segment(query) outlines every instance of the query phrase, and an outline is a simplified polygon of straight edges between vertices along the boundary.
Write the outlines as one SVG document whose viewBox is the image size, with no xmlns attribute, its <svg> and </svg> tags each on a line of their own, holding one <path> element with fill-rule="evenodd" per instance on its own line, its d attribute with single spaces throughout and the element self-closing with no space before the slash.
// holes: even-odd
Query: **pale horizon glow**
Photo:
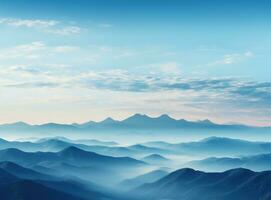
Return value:
<svg viewBox="0 0 271 200">
<path fill-rule="evenodd" d="M 0 122 L 0 125 L 7 124 L 11 124 L 21 122 L 31 125 L 39 125 L 51 123 L 62 124 L 72 124 L 76 123 L 77 124 L 81 124 L 86 123 L 91 121 L 96 122 L 103 122 L 101 121 L 108 119 L 106 118 L 111 118 L 114 120 L 118 121 L 122 121 L 136 114 L 146 115 L 149 117 L 153 118 L 157 118 L 161 116 L 162 115 L 167 115 L 172 118 L 176 120 L 185 120 L 193 122 L 201 121 L 205 120 L 209 120 L 214 123 L 217 124 L 232 124 L 232 125 L 236 124 L 252 126 L 261 127 L 269 127 L 269 124 L 261 123 L 263 124 L 253 124 L 253 122 L 250 123 L 249 121 L 243 122 L 239 122 L 239 123 L 232 121 L 225 122 L 224 120 L 219 119 L 199 118 L 194 118 L 191 116 L 189 116 L 185 118 L 181 116 L 176 115 L 160 114 L 130 113 L 132 114 L 118 115 L 111 116 L 101 115 L 95 115 L 91 116 L 91 115 L 87 118 L 83 118 L 79 120 L 70 120 L 70 118 L 69 118 L 65 120 L 64 116 L 63 116 L 60 121 L 58 117 L 56 121 L 47 121 L 47 119 L 39 119 L 27 121 L 23 121 L 18 118 L 18 120 L 12 121 L 13 120 Z"/>
</svg>

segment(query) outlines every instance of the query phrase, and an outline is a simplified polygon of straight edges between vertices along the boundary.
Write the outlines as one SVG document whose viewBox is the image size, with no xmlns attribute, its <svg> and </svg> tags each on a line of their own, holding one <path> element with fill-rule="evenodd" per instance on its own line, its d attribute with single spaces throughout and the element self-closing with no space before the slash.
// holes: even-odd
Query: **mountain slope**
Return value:
<svg viewBox="0 0 271 200">
<path fill-rule="evenodd" d="M 18 163 L 24 165 L 38 165 L 39 163 L 50 162 L 63 162 L 80 164 L 99 165 L 103 165 L 105 164 L 113 166 L 134 166 L 143 165 L 146 163 L 127 157 L 113 157 L 100 155 L 92 152 L 85 151 L 72 146 L 56 153 L 50 152 L 25 152 L 15 149 L 6 149 L 0 151 L 0 161 L 8 161 Z"/>
<path fill-rule="evenodd" d="M 127 177 L 130 174 L 138 174 L 142 168 L 147 167 L 147 164 L 142 161 L 137 160 L 127 157 L 117 157 L 105 156 L 91 152 L 86 151 L 79 149 L 75 147 L 69 147 L 61 151 L 55 153 L 51 152 L 25 152 L 15 149 L 8 149 L 0 151 L 0 162 L 8 161 L 15 163 L 24 167 L 35 169 L 44 174 L 49 174 L 52 176 L 63 176 L 68 177 L 75 176 L 75 177 L 89 181 L 89 180 L 98 184 L 105 185 L 112 185 Z"/>
<path fill-rule="evenodd" d="M 255 142 L 238 139 L 227 138 L 223 137 L 209 137 L 200 141 L 175 144 L 160 142 L 153 142 L 145 143 L 145 145 L 150 147 L 157 148 L 162 148 L 177 152 L 177 153 L 181 153 L 189 155 L 202 155 L 207 156 L 205 155 L 214 156 L 232 156 L 247 155 L 264 153 L 271 152 L 271 142 Z"/>
<path fill-rule="evenodd" d="M 15 176 L 2 169 L 0 169 L 0 185 L 5 184 L 13 183 L 14 182 L 18 180 L 19 179 Z"/>
<path fill-rule="evenodd" d="M 257 171 L 270 170 L 271 162 L 271 154 L 258 154 L 260 155 L 246 156 L 233 158 L 229 157 L 219 157 L 221 158 L 215 157 L 208 158 L 201 160 L 192 161 L 186 164 L 188 166 L 202 170 L 213 171 L 218 171 L 241 167 L 246 168 Z"/>
<path fill-rule="evenodd" d="M 120 187 L 124 188 L 129 189 L 135 188 L 143 184 L 148 183 L 154 182 L 163 177 L 167 175 L 168 173 L 168 172 L 161 170 L 155 170 L 150 172 L 149 172 L 145 174 L 138 176 L 134 178 L 125 180 L 120 183 Z"/>
<path fill-rule="evenodd" d="M 153 183 L 143 185 L 134 191 L 146 199 L 165 199 L 180 200 L 178 199 L 187 200 L 196 200 L 200 198 L 202 200 L 237 200 L 244 199 L 248 200 L 263 199 L 269 199 L 271 196 L 271 171 L 263 172 L 255 172 L 245 169 L 235 169 L 219 173 L 207 173 L 187 168 L 178 170 L 159 180 Z"/>
<path fill-rule="evenodd" d="M 91 145 L 108 146 L 114 146 L 118 145 L 118 143 L 111 141 L 102 141 L 94 139 L 71 139 L 64 137 L 51 137 L 47 138 L 43 138 L 36 141 L 38 143 L 42 143 L 46 141 L 55 140 L 62 141 L 67 143 L 80 144 Z"/>
<path fill-rule="evenodd" d="M 9 162 L 2 162 L 0 165 L 0 185 L 1 199 L 4 195 L 5 199 L 40 199 L 37 195 L 43 195 L 45 199 L 49 198 L 55 199 L 56 197 L 68 199 L 93 199 L 97 200 L 111 196 L 112 195 L 103 194 L 102 190 L 105 192 L 102 188 L 90 182 L 85 182 L 75 178 L 73 180 L 62 177 L 53 177 L 48 175 L 42 174 L 27 168 L 22 167 L 16 164 Z M 16 195 L 14 196 L 8 194 L 12 191 Z M 30 190 L 35 189 L 35 192 Z M 51 197 L 55 196 L 55 198 Z"/>
<path fill-rule="evenodd" d="M 82 200 L 82 199 L 66 193 L 65 192 L 61 192 L 54 189 L 51 189 L 43 185 L 33 181 L 25 180 L 19 178 L 10 173 L 2 168 L 9 169 L 13 167 L 14 166 L 5 166 L 8 165 L 12 165 L 9 163 L 5 163 L 1 165 L 0 172 L 0 189 L 1 199 L 8 200 L 38 200 L 36 199 L 46 200 L 50 199 L 51 200 L 63 199 L 68 200 Z M 16 169 L 20 168 L 19 166 L 15 166 Z M 28 170 L 24 169 L 23 169 L 24 172 Z"/>
<path fill-rule="evenodd" d="M 11 148 L 19 149 L 20 150 L 30 152 L 42 151 L 43 152 L 57 152 L 69 147 L 72 146 L 79 148 L 86 151 L 89 151 L 110 156 L 125 156 L 134 157 L 137 155 L 144 155 L 154 153 L 172 153 L 169 151 L 164 149 L 156 148 L 151 148 L 146 146 L 140 145 L 135 145 L 126 147 L 116 146 L 115 147 L 116 143 L 112 142 L 103 142 L 95 140 L 86 140 L 85 143 L 100 144 L 104 145 L 89 145 L 78 143 L 80 140 L 75 141 L 60 137 L 55 138 L 47 138 L 41 139 L 36 142 L 28 142 L 8 141 L 0 138 L 0 150 L 3 150 Z"/>
<path fill-rule="evenodd" d="M 69 194 L 52 189 L 37 183 L 30 181 L 24 180 L 20 180 L 10 184 L 1 185 L 0 188 L 1 198 L 5 199 L 6 200 L 38 200 L 58 200 L 62 199 L 69 200 L 83 200 L 82 198 L 76 197 Z"/>
<path fill-rule="evenodd" d="M 77 162 L 84 162 L 98 165 L 105 164 L 109 164 L 112 166 L 116 165 L 117 166 L 125 165 L 128 166 L 134 166 L 143 165 L 146 163 L 127 157 L 116 157 L 106 156 L 98 154 L 91 152 L 85 151 L 78 148 L 71 146 L 73 147 L 69 147 L 57 153 L 58 156 L 66 160 L 72 161 L 77 160 Z"/>
<path fill-rule="evenodd" d="M 56 180 L 55 178 L 45 174 L 40 173 L 30 169 L 26 168 L 23 167 L 11 162 L 1 162 L 0 164 L 0 168 L 19 178 L 23 179 L 38 180 L 36 179 L 45 180 Z"/>
<path fill-rule="evenodd" d="M 146 156 L 141 159 L 142 160 L 145 162 L 150 163 L 148 164 L 159 165 L 163 165 L 170 164 L 171 160 L 168 159 L 158 154 L 152 154 L 147 156 Z"/>
</svg>

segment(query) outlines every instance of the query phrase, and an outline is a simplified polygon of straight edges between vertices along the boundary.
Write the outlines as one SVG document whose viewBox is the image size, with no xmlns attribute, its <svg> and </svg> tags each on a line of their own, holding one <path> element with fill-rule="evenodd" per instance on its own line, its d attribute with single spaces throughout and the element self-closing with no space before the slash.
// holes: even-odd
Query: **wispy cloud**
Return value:
<svg viewBox="0 0 271 200">
<path fill-rule="evenodd" d="M 58 22 L 60 21 L 53 20 L 49 20 L 31 19 L 23 19 L 5 18 L 1 18 L 0 20 L 0 24 L 3 24 L 16 27 L 26 27 L 30 28 L 34 27 L 35 28 L 46 28 L 50 27 L 55 26 L 60 23 Z"/>
<path fill-rule="evenodd" d="M 46 32 L 51 33 L 52 33 L 60 35 L 66 35 L 79 34 L 81 32 L 81 28 L 77 26 L 66 26 L 66 27 L 51 29 L 47 29 Z"/>
<path fill-rule="evenodd" d="M 44 32 L 49 33 L 61 35 L 66 35 L 79 34 L 81 31 L 81 27 L 72 25 L 74 26 L 67 25 L 64 23 L 60 21 L 54 20 L 31 19 L 27 19 L 7 18 L 0 18 L 0 24 L 17 28 L 23 27 L 26 28 L 30 28 Z"/>
<path fill-rule="evenodd" d="M 65 45 L 61 46 L 47 46 L 44 42 L 40 41 L 35 41 L 37 42 L 33 42 L 26 44 L 22 44 L 14 46 L 8 48 L 0 49 L 0 60 L 12 60 L 10 61 L 17 59 L 31 59 L 31 60 L 35 59 L 39 59 L 43 57 L 45 57 L 49 55 L 60 54 L 70 53 L 75 51 L 79 48 L 75 46 L 69 46 Z"/>
<path fill-rule="evenodd" d="M 50 82 L 34 81 L 36 82 L 24 82 L 16 83 L 6 84 L 5 87 L 9 87 L 12 88 L 10 87 L 19 88 L 48 88 L 57 87 L 58 85 L 58 83 Z"/>
<path fill-rule="evenodd" d="M 222 101 L 237 104 L 241 104 L 240 107 L 244 106 L 245 104 L 257 107 L 265 107 L 271 104 L 271 82 L 253 82 L 236 78 L 221 78 L 199 79 L 187 79 L 177 76 L 155 76 L 148 74 L 135 76 L 121 70 L 117 73 L 113 71 L 105 73 L 95 73 L 90 76 L 86 75 L 79 78 L 79 84 L 83 87 L 95 88 L 105 90 L 120 91 L 152 93 L 153 92 L 165 92 L 182 93 L 184 92 L 190 95 L 191 99 L 189 100 L 195 100 L 196 97 L 202 100 L 201 96 L 204 95 L 206 100 L 212 102 L 217 102 Z"/>
<path fill-rule="evenodd" d="M 39 56 L 38 52 L 44 49 L 45 48 L 45 44 L 42 42 L 34 42 L 27 44 L 19 45 L 9 48 L 0 50 L 0 60 L 3 59 L 11 59 L 18 58 L 22 57 L 28 59 L 34 59 L 39 57 Z"/>
<path fill-rule="evenodd" d="M 259 116 L 259 120 L 271 115 L 271 110 L 268 108 L 271 103 L 271 82 L 260 82 L 231 77 L 213 78 L 204 78 L 206 79 L 194 78 L 189 79 L 183 78 L 181 75 L 167 74 L 162 75 L 150 73 L 141 74 L 133 73 L 123 70 L 107 70 L 99 71 L 95 70 L 75 71 L 68 68 L 65 70 L 55 67 L 33 66 L 18 66 L 3 70 L 7 73 L 1 73 L 0 87 L 3 89 L 16 89 L 16 91 L 50 91 L 56 91 L 61 94 L 69 93 L 71 99 L 80 94 L 79 102 L 86 101 L 92 93 L 97 93 L 104 99 L 110 97 L 114 104 L 119 104 L 120 108 L 127 107 L 131 110 L 146 109 L 146 105 L 150 106 L 154 109 L 175 113 L 179 111 L 192 115 L 203 116 L 217 115 L 218 112 L 221 116 L 234 113 L 238 113 L 238 117 L 232 117 L 232 120 L 238 120 L 252 114 Z M 118 100 L 121 95 L 122 101 Z"/>
<path fill-rule="evenodd" d="M 75 73 L 72 71 L 67 71 L 63 72 L 62 70 L 53 68 L 50 70 L 46 68 L 47 71 L 41 68 L 19 67 L 15 68 L 13 67 L 10 72 L 21 76 L 26 73 L 29 78 L 30 75 L 29 84 L 21 78 L 21 84 L 5 84 L 10 86 L 23 88 L 23 86 L 30 87 L 33 85 L 33 87 L 53 87 L 84 88 L 101 90 L 136 93 L 141 92 L 147 93 L 158 92 L 169 92 L 180 93 L 185 92 L 194 93 L 198 96 L 204 94 L 213 100 L 222 98 L 226 101 L 230 101 L 238 103 L 238 101 L 256 106 L 258 105 L 265 106 L 271 103 L 271 82 L 254 82 L 238 78 L 224 77 L 226 78 L 192 79 L 187 79 L 183 78 L 179 75 L 166 75 L 161 76 L 152 74 L 132 74 L 124 70 L 91 71 L 86 71 Z M 44 84 L 36 84 L 36 82 L 41 82 Z"/>
<path fill-rule="evenodd" d="M 224 55 L 222 59 L 217 60 L 206 65 L 211 66 L 228 65 L 241 62 L 246 60 L 252 57 L 253 57 L 254 54 L 250 51 L 247 51 L 247 52 L 240 54 L 228 54 Z"/>
</svg>

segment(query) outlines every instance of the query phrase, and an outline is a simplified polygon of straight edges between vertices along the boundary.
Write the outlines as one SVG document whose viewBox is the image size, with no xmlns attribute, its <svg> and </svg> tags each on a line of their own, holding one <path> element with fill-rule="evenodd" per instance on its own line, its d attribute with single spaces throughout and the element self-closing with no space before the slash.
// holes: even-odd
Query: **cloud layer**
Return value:
<svg viewBox="0 0 271 200">
<path fill-rule="evenodd" d="M 9 18 L 0 18 L 0 25 L 4 25 L 16 28 L 28 28 L 35 29 L 39 31 L 61 35 L 66 35 L 77 34 L 81 32 L 81 28 L 78 26 L 71 25 L 67 25 L 60 21 L 54 20 L 31 19 L 27 19 Z"/>
</svg>

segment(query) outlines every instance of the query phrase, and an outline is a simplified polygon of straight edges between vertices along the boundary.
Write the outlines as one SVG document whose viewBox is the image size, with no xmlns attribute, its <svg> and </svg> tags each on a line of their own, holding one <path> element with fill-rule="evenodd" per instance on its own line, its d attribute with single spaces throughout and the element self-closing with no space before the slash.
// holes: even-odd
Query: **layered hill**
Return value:
<svg viewBox="0 0 271 200">
<path fill-rule="evenodd" d="M 263 199 L 267 200 L 271 198 L 271 171 L 259 172 L 255 172 L 245 169 L 240 168 L 218 173 L 208 173 L 187 168 L 178 170 L 159 180 L 153 183 L 143 185 L 135 190 L 134 192 L 145 199 L 153 199 L 190 200 L 198 200 L 199 198 L 202 200 L 237 200 L 244 199 L 248 200 Z"/>
</svg>

